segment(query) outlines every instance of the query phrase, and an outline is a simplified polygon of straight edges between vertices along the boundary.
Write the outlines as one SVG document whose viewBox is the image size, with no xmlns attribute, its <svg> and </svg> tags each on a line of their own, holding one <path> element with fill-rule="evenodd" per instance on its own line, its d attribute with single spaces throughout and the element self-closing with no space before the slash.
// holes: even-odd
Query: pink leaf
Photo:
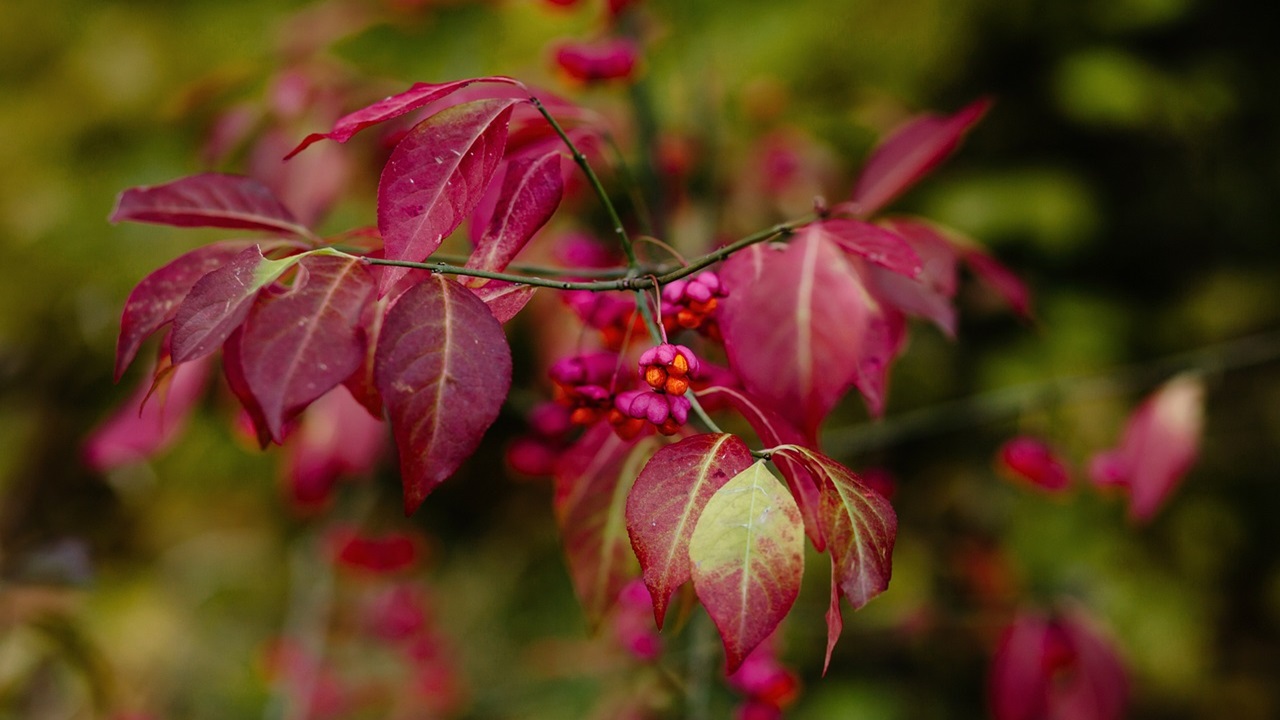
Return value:
<svg viewBox="0 0 1280 720">
<path fill-rule="evenodd" d="M 383 170 L 378 191 L 378 227 L 384 240 L 386 257 L 395 260 L 421 261 L 430 255 L 478 204 L 501 160 L 506 139 L 513 100 L 482 100 L 447 109 L 418 124 L 396 147 Z M 382 275 L 379 294 L 385 294 L 405 272 L 405 268 L 389 267 Z"/>
<path fill-rule="evenodd" d="M 908 242 L 923 262 L 922 272 L 914 279 L 878 268 L 868 268 L 868 278 L 874 294 L 882 302 L 902 312 L 930 320 L 949 337 L 954 337 L 956 330 L 956 312 L 952 302 L 958 288 L 957 253 L 950 240 L 937 228 L 924 222 L 900 218 L 883 221 L 884 226 Z"/>
<path fill-rule="evenodd" d="M 305 238 L 313 237 L 310 231 L 299 223 L 288 209 L 259 181 L 243 176 L 213 173 L 206 173 L 183 178 L 160 186 L 131 188 L 120 193 L 110 222 L 131 221 L 153 223 L 184 227 L 210 227 L 263 230 L 294 235 Z"/>
<path fill-rule="evenodd" d="M 785 249 L 767 248 L 737 254 L 726 261 L 721 276 L 728 291 L 717 313 L 731 367 L 743 381 L 743 386 L 812 439 L 817 434 L 817 428 L 854 379 L 859 348 L 865 330 L 868 296 L 850 264 L 821 227 L 807 226 Z"/>
<path fill-rule="evenodd" d="M 862 257 L 872 263 L 894 272 L 913 278 L 919 275 L 923 268 L 921 259 L 907 241 L 890 230 L 880 226 L 858 220 L 836 218 L 822 221 L 821 226 L 838 246 L 847 253 Z"/>
<path fill-rule="evenodd" d="M 638 60 L 638 49 L 633 41 L 623 38 L 609 38 L 592 42 L 564 42 L 557 49 L 555 55 L 556 63 L 573 78 L 581 81 L 588 82 L 630 78 Z"/>
<path fill-rule="evenodd" d="M 989 679 L 992 716 L 997 720 L 1040 720 L 1044 718 L 1087 718 L 1091 720 L 1118 720 L 1124 716 L 1128 698 L 1128 682 L 1124 666 L 1113 648 L 1092 626 L 1092 622 L 1081 610 L 1071 609 L 1055 617 L 1029 612 L 1022 612 L 1003 633 L 992 661 Z"/>
<path fill-rule="evenodd" d="M 852 198 L 857 214 L 864 217 L 873 214 L 935 168 L 956 148 L 967 131 L 981 119 L 991 104 L 990 99 L 980 99 L 951 116 L 921 115 L 909 121 L 889 135 L 870 155 L 854 188 Z"/>
<path fill-rule="evenodd" d="M 337 480 L 344 476 L 365 474 L 373 469 L 387 446 L 387 435 L 384 423 L 374 418 L 343 388 L 334 388 L 311 404 L 301 417 L 297 430 L 286 445 L 286 475 L 290 498 L 300 510 L 315 508 L 326 501 Z"/>
<path fill-rule="evenodd" d="M 96 471 L 106 471 L 122 465 L 147 459 L 166 448 L 177 438 L 204 389 L 209 371 L 208 362 L 198 362 L 171 368 L 154 386 L 150 374 L 143 379 L 131 397 L 108 419 L 91 432 L 83 448 L 84 461 Z M 158 391 L 158 396 L 152 398 L 153 390 Z"/>
<path fill-rule="evenodd" d="M 799 696 L 800 684 L 797 675 L 779 662 L 779 633 L 775 632 L 752 652 L 732 675 L 725 678 L 726 684 L 745 695 L 749 702 L 759 704 L 759 714 L 741 712 L 734 716 L 736 720 L 763 718 L 781 718 L 783 709 L 792 704 Z"/>
<path fill-rule="evenodd" d="M 563 191 L 563 180 L 560 167 L 561 153 L 551 152 L 546 154 L 509 163 L 491 220 L 465 267 L 499 272 L 503 270 L 553 214 L 559 205 Z"/>
<path fill-rule="evenodd" d="M 854 384 L 863 396 L 870 414 L 875 418 L 883 415 L 887 398 L 888 376 L 892 363 L 903 349 L 907 335 L 906 319 L 902 312 L 884 302 L 873 302 L 868 304 L 868 323 L 858 355 Z"/>
<path fill-rule="evenodd" d="M 516 316 L 532 298 L 538 288 L 532 286 L 504 281 L 491 280 L 481 286 L 470 288 L 489 308 L 499 322 L 504 324 Z"/>
<path fill-rule="evenodd" d="M 201 247 L 183 255 L 145 277 L 132 291 L 124 307 L 116 353 L 115 380 L 119 380 L 136 355 L 144 340 L 161 327 L 172 321 L 178 307 L 199 279 L 227 263 L 250 245 L 247 241 L 227 241 Z"/>
<path fill-rule="evenodd" d="M 660 449 L 640 473 L 626 501 L 626 523 L 632 546 L 642 568 L 644 581 L 653 599 L 653 614 L 658 627 L 662 627 L 668 603 L 673 592 L 690 578 L 689 541 L 701 512 L 712 495 L 730 479 L 750 466 L 753 460 L 748 448 L 738 437 L 727 434 L 700 434 Z"/>
<path fill-rule="evenodd" d="M 976 248 L 966 248 L 961 255 L 976 276 L 997 292 L 1014 311 L 1024 318 L 1029 319 L 1033 316 L 1030 290 L 1020 278 L 1002 264 L 984 252 Z"/>
<path fill-rule="evenodd" d="M 789 492 L 769 471 L 764 461 L 759 461 L 726 482 L 707 501 L 688 544 L 692 579 L 698 597 L 717 627 L 725 647 L 728 674 L 736 671 L 746 657 L 775 630 L 796 600 L 803 572 L 804 533 L 800 512 Z"/>
<path fill-rule="evenodd" d="M 290 146 L 293 135 L 280 127 L 273 127 L 263 134 L 254 145 L 247 161 L 250 174 L 264 183 L 307 225 L 314 227 L 342 197 L 347 190 L 355 168 L 355 156 L 336 145 L 324 146 L 302 158 L 287 163 L 280 158 Z"/>
<path fill-rule="evenodd" d="M 1198 377 L 1185 374 L 1171 379 L 1144 401 L 1130 417 L 1117 448 L 1093 456 L 1088 470 L 1095 483 L 1126 486 L 1130 493 L 1130 517 L 1139 521 L 1151 520 L 1197 459 L 1203 424 L 1204 384 Z"/>
<path fill-rule="evenodd" d="M 561 534 L 571 580 L 591 626 L 596 627 L 616 600 L 627 581 L 635 576 L 635 562 L 628 539 L 625 515 L 627 496 L 641 468 L 658 447 L 653 437 L 621 439 L 607 423 L 598 423 L 590 428 L 563 456 L 555 472 L 554 510 Z"/>
<path fill-rule="evenodd" d="M 374 379 L 387 407 L 399 453 L 404 486 L 406 515 L 412 513 L 432 490 L 453 473 L 476 450 L 483 435 L 496 418 L 511 385 L 511 353 L 501 326 L 484 303 L 467 289 L 443 276 L 431 276 L 402 295 L 385 318 L 376 353 Z"/>
<path fill-rule="evenodd" d="M 716 386 L 697 392 L 697 397 L 704 403 L 728 402 L 742 415 L 766 447 L 788 444 L 804 444 L 806 440 L 803 434 L 789 423 L 743 390 Z M 802 464 L 788 457 L 777 456 L 772 459 L 785 479 L 800 509 L 805 522 L 805 530 L 815 548 L 820 552 L 826 548 L 819 519 L 820 493 L 814 478 Z"/>
<path fill-rule="evenodd" d="M 536 119 L 525 118 L 523 124 L 517 125 L 521 115 L 526 115 L 533 107 L 521 104 L 513 109 L 511 126 L 501 172 L 506 177 L 510 165 L 523 162 L 530 162 L 552 153 L 560 155 L 561 185 L 576 177 L 572 174 L 576 167 L 565 153 L 564 141 L 535 109 Z M 491 183 L 470 217 L 468 231 L 473 247 L 479 245 L 483 235 L 495 221 L 494 215 L 503 189 L 503 183 Z M 592 128 L 564 127 L 566 134 L 577 148 L 592 162 L 608 162 L 599 156 L 598 131 Z M 545 95 L 540 98 L 547 109 L 555 113 L 562 125 L 576 116 L 595 121 L 587 112 L 562 100 Z"/>
<path fill-rule="evenodd" d="M 375 281 L 358 258 L 316 255 L 303 257 L 293 286 L 280 294 L 266 293 L 253 307 L 245 322 L 240 344 L 240 361 L 249 390 L 257 400 L 273 439 L 282 443 L 284 423 L 353 373 L 360 365 L 365 355 L 365 337 L 358 326 L 365 308 L 372 298 Z"/>
<path fill-rule="evenodd" d="M 393 584 L 372 597 L 361 606 L 362 625 L 375 637 L 393 644 L 425 636 L 432 631 L 428 616 L 429 598 L 422 587 L 405 582 Z"/>
<path fill-rule="evenodd" d="M 260 289 L 275 280 L 287 269 L 298 261 L 298 256 L 275 260 L 265 259 L 256 244 L 240 252 L 227 264 L 207 274 L 198 281 L 175 311 L 172 334 L 172 354 L 174 363 L 179 364 L 193 360 L 213 352 L 246 318 Z"/>
<path fill-rule="evenodd" d="M 636 579 L 627 583 L 619 594 L 616 610 L 610 619 L 614 637 L 620 646 L 636 659 L 646 662 L 651 662 L 658 659 L 662 652 L 662 640 L 654 625 L 652 617 L 654 604 L 649 592 L 642 580 Z"/>
<path fill-rule="evenodd" d="M 330 139 L 340 143 L 345 143 L 360 130 L 402 116 L 475 83 L 499 83 L 511 85 L 522 90 L 523 84 L 511 78 L 498 76 L 485 77 L 461 80 L 438 84 L 416 83 L 407 90 L 344 116 L 337 121 L 330 132 L 310 134 L 284 158 L 289 159 L 313 143 L 323 139 Z"/>
<path fill-rule="evenodd" d="M 1066 489 L 1070 483 L 1070 476 L 1066 464 L 1054 449 L 1040 439 L 1028 436 L 1020 436 L 1011 439 L 1002 445 L 997 454 L 998 462 L 1009 474 L 1034 486 L 1050 492 L 1058 492 Z"/>
</svg>

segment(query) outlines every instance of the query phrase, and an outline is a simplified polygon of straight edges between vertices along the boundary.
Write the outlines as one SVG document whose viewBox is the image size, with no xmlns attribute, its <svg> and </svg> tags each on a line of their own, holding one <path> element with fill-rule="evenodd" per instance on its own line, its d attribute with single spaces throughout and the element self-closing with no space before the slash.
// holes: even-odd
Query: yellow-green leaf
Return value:
<svg viewBox="0 0 1280 720">
<path fill-rule="evenodd" d="M 719 630 L 725 646 L 728 672 L 734 672 L 746 656 L 773 632 L 790 609 L 798 593 L 803 570 L 803 522 L 797 504 L 784 486 L 760 460 L 724 484 L 707 502 L 690 540 L 689 552 L 695 591 Z"/>
</svg>

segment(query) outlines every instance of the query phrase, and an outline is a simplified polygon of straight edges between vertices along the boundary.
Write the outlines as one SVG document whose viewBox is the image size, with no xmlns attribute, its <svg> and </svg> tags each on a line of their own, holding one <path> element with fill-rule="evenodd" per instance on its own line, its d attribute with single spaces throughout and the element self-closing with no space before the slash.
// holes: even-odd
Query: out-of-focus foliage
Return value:
<svg viewBox="0 0 1280 720">
<path fill-rule="evenodd" d="M 826 577 L 808 576 L 782 655 L 804 678 L 793 717 L 943 718 L 981 716 L 986 706 L 984 669 L 1015 604 L 1075 597 L 1114 637 L 1133 679 L 1132 718 L 1274 718 L 1280 711 L 1280 530 L 1274 520 L 1280 462 L 1280 260 L 1273 195 L 1280 182 L 1280 62 L 1262 4 L 1177 0 L 652 1 L 639 99 L 653 106 L 669 156 L 690 158 L 689 201 L 666 230 L 673 245 L 697 241 L 715 225 L 746 233 L 809 207 L 808 195 L 777 209 L 722 194 L 751 164 L 761 135 L 796 134 L 831 177 L 849 177 L 878 136 L 916 109 L 954 110 L 984 94 L 997 104 L 953 161 L 899 203 L 971 234 L 1034 285 L 1038 321 L 1028 328 L 1009 319 L 973 284 L 956 344 L 922 325 L 894 374 L 882 432 L 851 401 L 827 424 L 828 438 L 854 468 L 886 466 L 897 479 L 898 543 L 893 582 L 883 597 L 845 620 L 847 637 L 820 680 Z M 627 124 L 627 92 L 579 89 L 555 73 L 551 58 L 558 40 L 590 35 L 600 9 L 587 0 L 570 9 L 539 1 L 290 3 L 7 0 L 0 9 L 0 545 L 0 718 L 94 717 L 121 710 L 165 718 L 254 717 L 282 702 L 269 654 L 282 632 L 325 635 L 325 606 L 366 586 L 325 563 L 322 525 L 293 514 L 276 485 L 278 458 L 243 443 L 213 396 L 180 444 L 155 462 L 96 476 L 79 459 L 80 440 L 129 390 L 110 382 L 118 312 L 136 280 L 180 252 L 217 235 L 105 224 L 116 191 L 201 170 L 198 149 L 215 116 L 235 102 L 258 98 L 273 71 L 302 57 L 367 80 L 370 99 L 408 84 L 503 72 L 571 94 Z M 421 579 L 432 587 L 437 621 L 453 639 L 467 691 L 461 717 L 578 717 L 663 679 L 637 672 L 603 640 L 589 640 L 562 563 L 546 487 L 512 481 L 497 459 L 517 420 L 501 417 L 479 455 L 407 521 L 398 518 L 398 479 L 389 471 L 343 492 L 332 517 L 376 528 L 417 528 L 433 539 Z M 1206 372 L 1208 407 L 1200 461 L 1153 523 L 1128 523 L 1123 502 L 1083 490 L 1052 497 L 1002 482 L 991 460 L 1002 441 L 1022 432 L 1050 437 L 1073 467 L 1115 443 L 1127 413 L 1141 395 L 1190 362 Z M 952 400 L 1046 379 L 1098 375 L 1104 380 L 1064 383 L 1021 407 L 894 420 Z M 360 169 L 353 184 L 368 191 L 339 205 L 332 229 L 369 222 L 375 169 Z M 335 654 L 362 652 L 349 627 L 334 627 Z M 730 707 L 729 691 L 715 691 L 714 713 Z"/>
</svg>

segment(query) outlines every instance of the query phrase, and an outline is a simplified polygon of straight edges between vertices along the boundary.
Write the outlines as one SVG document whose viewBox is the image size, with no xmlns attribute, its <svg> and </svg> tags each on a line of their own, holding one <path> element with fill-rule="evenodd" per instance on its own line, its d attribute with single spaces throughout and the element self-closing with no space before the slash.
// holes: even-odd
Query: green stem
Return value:
<svg viewBox="0 0 1280 720">
<path fill-rule="evenodd" d="M 649 286 L 653 283 L 646 278 L 623 278 L 615 280 L 589 281 L 574 281 L 535 277 L 526 275 L 491 271 L 463 267 L 441 262 L 417 262 L 376 258 L 360 257 L 362 261 L 370 265 L 394 266 L 425 270 L 436 274 L 455 275 L 505 281 L 538 287 L 544 287 L 561 290 L 578 290 L 599 291 L 640 289 Z"/>
<path fill-rule="evenodd" d="M 629 96 L 631 101 L 639 145 L 641 149 L 639 161 L 639 183 L 640 193 L 649 212 L 654 234 L 661 236 L 666 235 L 666 210 L 655 159 L 658 137 L 657 123 L 652 99 L 644 78 L 632 83 L 629 88 Z"/>
<path fill-rule="evenodd" d="M 594 268 L 571 268 L 526 264 L 513 263 L 506 268 L 525 275 L 555 277 L 563 277 L 570 276 L 578 278 L 605 279 L 626 278 L 630 270 L 624 267 Z M 432 255 L 433 260 L 442 263 L 459 266 L 464 266 L 468 259 L 467 256 L 438 253 Z M 642 267 L 642 271 L 647 269 Z"/>
<path fill-rule="evenodd" d="M 786 234 L 812 221 L 813 216 L 780 224 L 748 236 L 695 259 L 685 266 L 679 267 L 660 275 L 635 276 L 636 269 L 628 270 L 625 276 L 609 280 L 571 281 L 463 267 L 443 262 L 419 262 L 355 256 L 330 247 L 311 252 L 356 257 L 370 265 L 394 266 L 425 270 L 433 273 L 476 277 L 560 290 L 582 290 L 596 292 L 623 290 L 640 291 L 651 289 L 691 275 L 751 245 Z M 646 322 L 652 322 L 645 303 L 640 304 L 646 315 Z M 655 325 L 650 330 L 658 337 Z"/>
<path fill-rule="evenodd" d="M 637 289 L 634 293 L 634 301 L 644 321 L 651 340 L 655 343 L 662 343 L 662 333 L 645 295 L 644 289 Z M 652 280 L 650 284 L 652 287 Z"/>
<path fill-rule="evenodd" d="M 708 720 L 711 716 L 711 699 L 715 660 L 716 632 L 709 617 L 702 613 L 696 612 L 689 622 L 689 651 L 687 679 L 686 717 L 690 720 Z"/>
<path fill-rule="evenodd" d="M 561 126 L 549 112 L 537 97 L 531 96 L 529 100 L 547 121 L 569 150 L 573 159 L 583 172 L 610 218 L 614 232 L 622 246 L 627 258 L 629 267 L 633 269 L 638 268 L 639 262 L 635 254 L 634 248 L 617 211 L 598 177 L 584 155 L 571 140 Z"/>
<path fill-rule="evenodd" d="M 710 432 L 720 434 L 724 432 L 712 419 L 701 405 L 692 389 L 690 389 L 685 396 L 690 402 L 691 408 L 695 414 Z"/>
<path fill-rule="evenodd" d="M 612 135 L 605 134 L 604 138 L 613 155 L 617 173 L 621 182 L 627 189 L 627 194 L 635 209 L 635 214 L 642 233 L 650 236 L 655 235 L 654 212 L 649 206 L 641 187 L 640 182 L 632 171 L 621 149 Z"/>
<path fill-rule="evenodd" d="M 753 234 L 694 259 L 687 265 L 657 277 L 658 284 L 662 285 L 687 276 L 718 262 L 751 245 L 772 239 L 778 236 L 788 234 L 818 218 L 814 214 L 795 220 L 778 224 Z"/>
</svg>

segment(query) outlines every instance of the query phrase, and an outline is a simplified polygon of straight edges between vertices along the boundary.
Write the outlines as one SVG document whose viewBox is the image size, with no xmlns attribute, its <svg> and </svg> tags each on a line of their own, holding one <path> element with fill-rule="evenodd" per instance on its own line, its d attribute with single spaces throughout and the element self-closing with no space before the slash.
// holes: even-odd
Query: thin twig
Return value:
<svg viewBox="0 0 1280 720">
<path fill-rule="evenodd" d="M 537 97 L 531 96 L 529 100 L 550 125 L 569 150 L 574 161 L 584 173 L 598 198 L 609 216 L 614 232 L 622 246 L 627 258 L 629 267 L 636 269 L 639 265 L 634 248 L 617 211 L 598 177 L 584 155 L 576 146 L 556 120 Z"/>
<path fill-rule="evenodd" d="M 749 246 L 787 234 L 814 220 L 813 216 L 787 222 L 753 234 L 694 259 L 687 266 L 675 268 L 661 275 L 630 276 L 609 280 L 581 281 L 553 279 L 513 273 L 496 272 L 459 266 L 442 262 L 417 262 L 351 255 L 333 248 L 323 248 L 312 252 L 358 257 L 361 261 L 371 265 L 397 266 L 424 270 L 434 273 L 476 277 L 561 290 L 583 290 L 597 292 L 620 290 L 642 291 L 663 285 L 693 274 Z M 627 271 L 629 276 L 636 271 Z"/>
<path fill-rule="evenodd" d="M 968 428 L 1019 413 L 1062 397 L 1068 397 L 1074 401 L 1113 394 L 1137 387 L 1150 385 L 1177 372 L 1195 370 L 1207 373 L 1220 373 L 1274 361 L 1280 358 L 1280 330 L 1215 344 L 1149 361 L 1089 375 L 1054 378 L 996 390 L 907 412 L 878 422 L 840 428 L 824 433 L 822 445 L 832 455 L 852 455 L 897 444 L 915 438 Z"/>
<path fill-rule="evenodd" d="M 571 268 L 517 263 L 507 264 L 507 269 L 524 275 L 553 277 L 571 277 L 579 279 L 614 279 L 627 277 L 630 269 L 623 267 L 591 268 Z M 460 266 L 464 266 L 469 258 L 465 256 L 442 253 L 432 254 L 433 261 Z M 670 266 L 665 263 L 648 269 L 649 272 L 662 271 Z M 642 271 L 647 269 L 643 266 Z"/>
<path fill-rule="evenodd" d="M 271 695 L 264 711 L 265 720 L 291 720 L 312 716 L 311 701 L 318 678 L 316 670 L 326 652 L 328 625 L 331 619 L 334 589 L 334 581 L 331 569 L 326 563 L 316 561 L 319 554 L 318 536 L 309 533 L 297 542 L 289 554 L 289 581 L 290 595 L 282 635 L 290 641 L 298 643 L 312 664 L 302 678 L 299 686 L 291 687 L 292 678 L 283 675 L 273 683 Z"/>
</svg>

